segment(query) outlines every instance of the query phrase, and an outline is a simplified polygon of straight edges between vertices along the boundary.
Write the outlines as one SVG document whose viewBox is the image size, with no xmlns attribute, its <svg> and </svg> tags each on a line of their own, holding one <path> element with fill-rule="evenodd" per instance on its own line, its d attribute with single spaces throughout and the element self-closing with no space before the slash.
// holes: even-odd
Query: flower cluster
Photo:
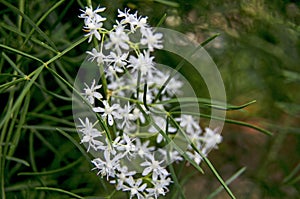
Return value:
<svg viewBox="0 0 300 199">
<path fill-rule="evenodd" d="M 87 116 L 84 122 L 81 118 L 78 127 L 82 143 L 86 144 L 88 151 L 93 150 L 97 156 L 92 162 L 98 175 L 105 177 L 110 183 L 115 184 L 117 190 L 128 191 L 131 198 L 136 197 L 140 199 L 145 198 L 157 198 L 168 193 L 168 187 L 172 182 L 171 175 L 166 167 L 169 162 L 179 162 L 184 160 L 181 154 L 172 147 L 162 147 L 180 131 L 184 132 L 188 138 L 189 144 L 185 153 L 195 163 L 200 164 L 203 155 L 207 155 L 210 150 L 217 147 L 223 138 L 215 131 L 208 128 L 203 131 L 199 124 L 199 118 L 190 115 L 182 114 L 171 120 L 168 112 L 162 102 L 173 98 L 181 93 L 182 83 L 176 76 L 169 78 L 172 74 L 166 71 L 159 70 L 152 54 L 154 50 L 163 48 L 163 34 L 155 32 L 154 28 L 150 27 L 147 22 L 147 17 L 138 16 L 137 12 L 132 14 L 128 8 L 123 11 L 118 10 L 118 20 L 111 30 L 103 29 L 103 22 L 107 19 L 99 15 L 106 9 L 98 7 L 95 11 L 91 6 L 86 8 L 79 17 L 84 19 L 84 30 L 89 38 L 88 43 L 95 37 L 100 42 L 100 46 L 88 51 L 89 61 L 94 62 L 105 71 L 105 77 L 101 85 L 97 85 L 96 80 L 92 81 L 90 85 L 86 84 L 82 94 L 90 104 L 94 113 L 100 115 L 100 121 L 92 122 Z M 201 155 L 193 150 L 191 144 L 201 150 Z M 103 128 L 100 123 L 108 128 Z M 168 82 L 167 86 L 163 85 Z M 99 89 L 103 89 L 102 93 Z"/>
</svg>

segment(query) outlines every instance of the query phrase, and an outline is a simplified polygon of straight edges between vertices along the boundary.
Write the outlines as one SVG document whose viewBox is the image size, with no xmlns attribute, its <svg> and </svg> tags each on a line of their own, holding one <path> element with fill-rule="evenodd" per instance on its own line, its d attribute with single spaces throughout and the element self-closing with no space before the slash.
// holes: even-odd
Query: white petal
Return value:
<svg viewBox="0 0 300 199">
<path fill-rule="evenodd" d="M 113 119 L 112 115 L 108 115 L 108 123 L 111 127 L 112 126 L 114 122 Z"/>
<path fill-rule="evenodd" d="M 98 99 L 101 99 L 103 97 L 100 93 L 96 92 L 94 92 L 94 97 Z"/>
<path fill-rule="evenodd" d="M 104 109 L 100 107 L 96 107 L 92 109 L 94 110 L 92 111 L 97 112 L 104 112 Z"/>
<path fill-rule="evenodd" d="M 142 174 L 144 176 L 148 175 L 151 171 L 152 170 L 151 167 L 146 167 L 148 168 L 145 168 Z"/>
</svg>

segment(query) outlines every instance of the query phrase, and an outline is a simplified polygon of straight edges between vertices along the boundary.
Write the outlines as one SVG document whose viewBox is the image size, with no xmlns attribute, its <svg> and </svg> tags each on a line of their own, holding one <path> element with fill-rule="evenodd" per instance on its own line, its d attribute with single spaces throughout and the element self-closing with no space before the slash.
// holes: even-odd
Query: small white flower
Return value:
<svg viewBox="0 0 300 199">
<path fill-rule="evenodd" d="M 153 117 L 154 123 L 155 123 L 157 127 L 158 125 L 163 132 L 164 130 L 165 132 L 166 128 L 167 123 L 165 118 L 159 117 Z M 158 133 L 157 137 L 156 142 L 159 143 L 164 139 L 162 135 L 159 131 L 159 129 L 158 129 L 153 125 L 147 130 L 151 133 Z M 167 129 L 169 133 L 173 133 L 177 131 L 177 129 L 173 127 L 169 124 Z"/>
<path fill-rule="evenodd" d="M 102 52 L 98 52 L 94 47 L 91 51 L 86 51 L 87 55 L 88 54 L 92 56 L 87 60 L 94 61 L 96 59 L 97 64 L 100 65 L 104 64 L 105 62 L 106 60 L 107 62 L 107 58 Z"/>
<path fill-rule="evenodd" d="M 137 25 L 138 21 L 137 16 L 137 12 L 133 14 L 131 14 L 129 13 L 130 9 L 126 9 L 126 7 L 123 13 L 122 11 L 118 9 L 118 17 L 123 18 L 120 23 L 123 24 L 129 24 L 130 26 L 131 33 L 132 32 L 136 31 L 135 30 L 135 26 Z"/>
<path fill-rule="evenodd" d="M 222 141 L 222 136 L 214 130 L 214 131 L 209 128 L 205 128 L 205 133 L 203 137 L 202 138 L 205 144 L 204 143 L 204 147 L 203 150 L 205 154 L 209 152 L 209 150 L 214 149 L 212 148 L 217 148 L 217 144 L 221 143 Z"/>
<path fill-rule="evenodd" d="M 174 150 L 172 151 L 168 149 L 163 149 L 159 148 L 158 151 L 167 159 L 169 158 L 168 162 L 172 163 L 175 162 L 173 161 L 178 162 L 183 160 L 183 158 L 178 151 Z"/>
<path fill-rule="evenodd" d="M 84 19 L 85 26 L 84 27 L 84 31 L 88 32 L 89 33 L 84 36 L 89 36 L 89 38 L 88 42 L 90 42 L 91 41 L 93 36 L 94 36 L 99 40 L 101 39 L 101 35 L 100 35 L 99 31 L 102 30 L 103 23 L 101 23 L 107 19 L 98 14 L 99 12 L 103 12 L 105 9 L 106 8 L 101 8 L 98 6 L 96 10 L 93 10 L 92 6 L 89 7 L 86 7 L 86 10 L 82 10 L 80 9 L 81 12 L 84 12 L 78 17 Z"/>
<path fill-rule="evenodd" d="M 109 33 L 109 37 L 110 39 L 106 45 L 105 43 L 105 48 L 108 49 L 112 49 L 116 50 L 120 55 L 121 53 L 121 49 L 128 50 L 129 50 L 129 44 L 128 46 L 129 39 L 128 35 L 125 33 L 124 28 L 122 25 L 119 24 L 114 26 L 115 30 Z"/>
<path fill-rule="evenodd" d="M 136 171 L 128 171 L 128 170 L 127 166 L 124 166 L 118 169 L 119 173 L 116 174 L 116 178 L 118 179 L 112 180 L 111 179 L 110 183 L 115 184 L 117 184 L 116 187 L 117 190 L 120 190 L 124 188 L 124 184 L 128 179 L 131 175 L 132 176 L 136 174 Z"/>
<path fill-rule="evenodd" d="M 116 149 L 117 145 L 115 142 L 110 143 L 112 142 L 106 137 L 105 140 L 105 144 L 101 146 L 99 146 L 96 148 L 100 151 L 103 151 L 109 153 L 113 154 L 111 155 L 116 155 L 117 153 Z"/>
<path fill-rule="evenodd" d="M 84 12 L 78 17 L 81 18 L 85 18 L 83 19 L 90 18 L 96 18 L 98 22 L 99 21 L 104 21 L 107 19 L 103 17 L 102 17 L 98 14 L 96 13 L 102 12 L 106 9 L 105 7 L 101 8 L 98 6 L 94 11 L 91 5 L 90 7 L 85 7 L 86 9 L 84 10 L 80 9 L 81 12 Z"/>
<path fill-rule="evenodd" d="M 199 149 L 202 147 L 202 140 L 203 140 L 201 135 L 202 133 L 202 129 L 197 129 L 199 130 L 196 130 L 192 133 L 187 135 L 192 143 Z M 193 149 L 192 148 L 189 144 L 189 149 Z"/>
<path fill-rule="evenodd" d="M 150 156 L 155 149 L 155 147 L 153 146 L 149 146 L 150 141 L 148 140 L 143 143 L 141 141 L 139 138 L 136 138 L 136 146 L 137 154 L 142 158 L 144 158 Z"/>
<path fill-rule="evenodd" d="M 157 180 L 158 178 L 158 176 L 163 176 L 161 177 L 167 176 L 169 175 L 168 171 L 160 165 L 164 160 L 160 161 L 155 160 L 154 156 L 152 155 L 151 154 L 148 158 L 151 160 L 149 161 L 146 160 L 145 162 L 141 163 L 141 166 L 144 166 L 147 167 L 143 170 L 142 175 L 145 176 L 152 172 L 152 178 L 153 180 Z"/>
<path fill-rule="evenodd" d="M 161 49 L 163 48 L 162 41 L 163 34 L 161 33 L 154 33 L 152 29 L 153 28 L 143 28 L 142 30 L 141 28 L 142 38 L 140 42 L 143 45 L 147 45 L 150 52 L 154 51 L 154 48 Z"/>
<path fill-rule="evenodd" d="M 130 199 L 134 197 L 132 196 L 137 196 L 138 199 L 143 199 L 145 198 L 143 194 L 145 189 L 146 189 L 147 185 L 146 183 L 142 184 L 143 183 L 141 178 L 140 178 L 135 181 L 133 177 L 132 176 L 128 176 L 130 177 L 126 180 L 126 183 L 129 185 L 124 185 L 123 191 L 130 191 Z"/>
<path fill-rule="evenodd" d="M 192 134 L 193 134 L 195 130 L 200 130 L 200 126 L 198 122 L 199 121 L 197 121 L 192 117 L 194 116 L 188 115 L 181 115 L 181 118 L 176 118 L 176 121 L 180 121 L 180 126 L 183 128 L 185 128 L 187 133 Z"/>
<path fill-rule="evenodd" d="M 113 66 L 113 68 L 115 71 L 120 73 L 124 72 L 123 68 L 127 65 L 127 61 L 128 53 L 124 53 L 119 55 L 115 53 L 112 51 L 111 50 L 110 55 L 107 56 L 107 60 L 109 63 L 109 64 Z"/>
<path fill-rule="evenodd" d="M 148 26 L 147 21 L 147 17 L 138 17 L 136 12 L 133 14 L 131 14 L 129 13 L 130 9 L 125 9 L 123 13 L 121 10 L 118 10 L 118 17 L 123 18 L 120 23 L 123 24 L 129 24 L 130 26 L 130 32 L 134 33 L 137 28 L 146 28 Z"/>
<path fill-rule="evenodd" d="M 152 180 L 153 188 L 147 188 L 146 190 L 149 194 L 149 196 L 154 196 L 155 198 L 156 199 L 161 195 L 165 195 L 167 191 L 168 192 L 169 191 L 168 187 L 172 181 L 171 180 L 169 177 L 168 178 L 164 178 L 155 180 Z"/>
<path fill-rule="evenodd" d="M 134 108 L 133 110 L 133 114 L 135 118 L 140 119 L 141 123 L 145 123 L 146 121 L 145 117 L 142 111 L 138 108 Z M 146 110 L 142 104 L 141 107 L 145 110 Z"/>
<path fill-rule="evenodd" d="M 177 76 L 172 76 L 162 93 L 163 94 L 167 93 L 170 97 L 171 96 L 178 94 L 182 94 L 182 90 L 181 89 L 183 85 L 183 82 L 179 80 Z M 152 80 L 159 88 L 163 86 L 171 74 L 167 71 L 162 71 L 156 70 L 154 75 L 153 76 Z"/>
<path fill-rule="evenodd" d="M 185 153 L 189 156 L 189 157 L 195 161 L 195 163 L 199 165 L 201 163 L 202 159 L 201 155 L 195 151 L 193 153 L 189 151 Z"/>
<path fill-rule="evenodd" d="M 120 118 L 120 116 L 118 112 L 119 111 L 115 111 L 121 106 L 118 104 L 113 104 L 111 107 L 109 104 L 105 99 L 102 103 L 103 103 L 104 107 L 105 108 L 99 107 L 93 108 L 94 113 L 95 112 L 98 112 L 103 113 L 102 116 L 103 118 L 107 118 L 108 122 L 109 125 L 112 126 L 114 122 L 114 117 L 116 118 Z"/>
<path fill-rule="evenodd" d="M 101 85 L 96 85 L 95 87 L 96 82 L 95 79 L 93 79 L 91 87 L 90 87 L 85 83 L 84 83 L 86 87 L 85 89 L 84 87 L 84 91 L 86 91 L 82 94 L 86 97 L 90 104 L 94 104 L 95 100 L 95 98 L 99 100 L 102 99 L 103 96 L 98 92 L 96 90 L 101 88 L 103 86 Z"/>
<path fill-rule="evenodd" d="M 112 158 L 110 157 L 111 153 L 107 151 L 104 151 L 104 160 L 97 158 L 91 161 L 95 165 L 95 169 L 94 167 L 93 170 L 97 169 L 99 170 L 97 174 L 97 175 L 101 174 L 102 178 L 104 176 L 107 176 L 107 181 L 109 177 L 115 177 L 116 171 L 119 169 L 120 165 L 119 160 L 123 157 L 119 154 L 117 155 Z"/>
<path fill-rule="evenodd" d="M 125 104 L 123 109 L 122 107 L 121 109 L 120 107 L 119 112 L 122 118 L 120 128 L 122 128 L 131 131 L 135 129 L 136 127 L 136 125 L 132 122 L 134 121 L 138 118 L 132 113 L 131 113 L 134 107 L 133 106 L 129 104 L 129 101 L 126 106 Z"/>
<path fill-rule="evenodd" d="M 144 50 L 143 53 L 140 53 L 137 58 L 131 55 L 129 59 L 130 65 L 127 66 L 133 68 L 133 71 L 140 71 L 141 73 L 141 75 L 145 75 L 150 71 L 154 69 L 154 63 L 153 61 L 154 57 L 151 57 L 149 51 Z"/>
<path fill-rule="evenodd" d="M 85 22 L 85 26 L 83 27 L 85 32 L 89 32 L 84 36 L 89 36 L 88 43 L 91 42 L 93 36 L 95 36 L 99 41 L 101 40 L 101 36 L 99 32 L 102 29 L 103 23 L 100 22 L 98 23 L 93 20 L 90 20 L 90 19 Z"/>
<path fill-rule="evenodd" d="M 105 71 L 105 76 L 107 80 L 108 84 L 108 88 L 112 93 L 112 95 L 120 95 L 120 93 L 123 93 L 125 89 L 121 89 L 124 88 L 124 85 L 127 85 L 126 78 L 120 78 L 118 75 L 116 70 L 111 65 L 107 67 Z M 127 88 L 129 87 L 127 86 L 126 86 Z M 123 94 L 122 96 L 124 96 Z"/>
<path fill-rule="evenodd" d="M 123 155 L 126 156 L 127 154 L 129 155 L 128 160 L 130 156 L 134 156 L 136 151 L 136 147 L 135 144 L 133 144 L 134 139 L 130 139 L 128 135 L 125 133 L 123 133 L 122 139 L 118 143 L 116 148 L 118 148 L 116 149 L 122 152 L 124 151 Z"/>
<path fill-rule="evenodd" d="M 82 132 L 83 136 L 80 143 L 88 143 L 87 153 L 90 149 L 90 147 L 94 148 L 94 150 L 97 150 L 97 147 L 103 145 L 103 143 L 97 140 L 94 139 L 103 135 L 102 134 L 102 133 L 93 127 L 93 124 L 90 122 L 88 117 L 86 117 L 84 122 L 79 118 L 81 125 L 77 127 L 82 128 L 78 131 Z"/>
</svg>

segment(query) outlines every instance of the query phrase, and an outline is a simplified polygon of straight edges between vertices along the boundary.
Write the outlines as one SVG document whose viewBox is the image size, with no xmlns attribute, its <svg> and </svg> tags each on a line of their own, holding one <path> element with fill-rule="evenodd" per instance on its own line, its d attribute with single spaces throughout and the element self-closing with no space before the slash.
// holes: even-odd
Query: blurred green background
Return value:
<svg viewBox="0 0 300 199">
<path fill-rule="evenodd" d="M 237 198 L 300 198 L 300 77 L 300 2 L 284 0 L 219 0 L 215 1 L 203 0 L 177 1 L 157 0 L 129 1 L 93 1 L 94 7 L 98 5 L 108 7 L 104 15 L 108 18 L 106 25 L 111 27 L 118 10 L 127 7 L 149 17 L 150 24 L 154 26 L 166 15 L 165 21 L 160 25 L 187 34 L 191 39 L 200 43 L 218 32 L 219 36 L 205 47 L 217 65 L 222 75 L 226 88 L 228 103 L 237 105 L 254 100 L 258 102 L 240 111 L 227 111 L 227 117 L 250 123 L 264 128 L 274 133 L 272 138 L 252 129 L 237 125 L 226 124 L 223 133 L 224 140 L 220 147 L 209 155 L 210 160 L 225 180 L 242 167 L 246 167 L 246 171 L 241 176 L 231 183 L 230 187 Z M 91 170 L 92 166 L 80 150 L 78 134 L 74 130 L 71 101 L 72 92 L 63 82 L 45 69 L 34 84 L 11 119 L 1 126 L 1 140 L 2 154 L 8 151 L 8 145 L 15 143 L 15 150 L 11 155 L 26 161 L 6 159 L 1 174 L 1 188 L 5 190 L 7 198 L 66 198 L 71 197 L 55 191 L 34 189 L 43 186 L 56 187 L 83 196 L 106 196 L 114 188 L 98 178 Z M 0 1 L 0 44 L 14 48 L 45 61 L 57 55 L 34 40 L 39 40 L 61 52 L 83 36 L 82 28 L 83 22 L 77 18 L 86 2 L 78 0 L 64 1 Z M 19 55 L 1 45 L 0 75 L 0 92 L 1 120 L 14 104 L 26 85 L 23 81 L 11 85 L 4 85 L 14 80 L 15 70 L 12 63 L 27 75 L 41 64 L 25 56 Z M 48 66 L 72 84 L 78 69 L 86 56 L 85 51 L 91 47 L 86 43 L 82 43 Z M 205 175 L 195 173 L 184 186 L 187 198 L 207 198 L 220 184 L 204 164 Z M 18 8 L 36 24 L 41 18 L 56 2 L 58 6 L 37 25 L 49 40 L 37 31 L 33 31 L 31 38 L 26 42 L 26 37 L 32 31 L 32 26 L 12 5 Z M 55 170 L 55 172 L 38 175 L 25 172 L 39 172 Z M 224 191 L 214 198 L 230 198 Z M 187 173 L 195 172 L 192 167 L 188 167 Z M 22 112 L 26 112 L 26 118 L 22 116 Z M 64 131 L 57 131 L 57 126 Z"/>
</svg>

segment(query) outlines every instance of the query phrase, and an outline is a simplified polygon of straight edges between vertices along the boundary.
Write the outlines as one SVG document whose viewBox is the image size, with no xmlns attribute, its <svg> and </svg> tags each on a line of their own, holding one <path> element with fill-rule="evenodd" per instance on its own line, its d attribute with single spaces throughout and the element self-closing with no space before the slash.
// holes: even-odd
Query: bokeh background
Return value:
<svg viewBox="0 0 300 199">
<path fill-rule="evenodd" d="M 105 26 L 111 26 L 114 22 L 117 10 L 127 7 L 149 17 L 150 24 L 154 26 L 164 19 L 160 26 L 176 30 L 187 35 L 193 40 L 200 43 L 216 34 L 220 35 L 205 47 L 220 70 L 226 88 L 228 103 L 238 105 L 254 100 L 257 102 L 241 110 L 227 112 L 228 118 L 246 122 L 266 129 L 273 133 L 273 136 L 268 136 L 250 128 L 234 124 L 226 124 L 222 132 L 223 142 L 218 149 L 210 153 L 209 158 L 223 178 L 228 179 L 240 169 L 246 167 L 245 171 L 229 185 L 237 198 L 300 198 L 300 65 L 300 2 L 289 0 L 218 0 L 214 1 L 204 0 L 179 0 L 169 1 L 165 0 L 121 1 L 102 0 L 93 2 L 94 6 L 100 5 L 108 8 L 104 14 L 108 19 Z M 92 166 L 78 145 L 79 139 L 74 127 L 72 115 L 71 91 L 62 81 L 45 69 L 41 74 L 18 110 L 1 128 L 1 146 L 3 155 L 9 144 L 16 143 L 13 157 L 18 157 L 18 161 L 7 159 L 1 167 L 1 191 L 5 190 L 7 198 L 66 198 L 71 197 L 58 192 L 34 189 L 43 186 L 56 187 L 83 196 L 107 196 L 114 188 L 97 177 L 91 170 Z M 56 3 L 60 4 L 38 25 L 60 52 L 83 36 L 82 26 L 83 22 L 77 17 L 80 13 L 79 9 L 85 6 L 87 2 L 78 0 L 64 1 L 21 1 L 0 1 L 0 43 L 39 58 L 45 61 L 55 56 L 55 52 L 45 48 L 33 39 L 42 41 L 51 46 L 37 31 L 33 31 L 31 38 L 26 42 L 26 38 L 33 28 L 14 8 L 22 8 L 22 12 L 36 23 Z M 2 120 L 26 85 L 26 82 L 19 82 L 10 86 L 4 85 L 13 80 L 14 69 L 10 60 L 27 75 L 40 65 L 36 61 L 13 52 L 1 46 L 0 75 L 0 104 L 1 108 L 0 119 Z M 209 198 L 211 193 L 221 185 L 204 163 L 203 166 L 205 174 L 198 174 L 191 166 L 179 174 L 190 178 L 183 184 L 187 198 Z M 86 42 L 76 47 L 49 66 L 72 84 L 79 68 L 86 56 L 85 51 L 91 47 Z M 214 198 L 230 198 L 223 190 Z M 56 171 L 36 176 L 30 172 Z M 183 71 L 187 76 L 191 76 L 188 71 Z M 119 198 L 117 194 L 111 198 Z M 56 128 L 63 129 L 59 132 Z M 7 132 L 12 132 L 9 137 Z M 26 116 L 22 116 L 25 110 Z M 174 191 L 172 186 L 170 192 Z"/>
</svg>

